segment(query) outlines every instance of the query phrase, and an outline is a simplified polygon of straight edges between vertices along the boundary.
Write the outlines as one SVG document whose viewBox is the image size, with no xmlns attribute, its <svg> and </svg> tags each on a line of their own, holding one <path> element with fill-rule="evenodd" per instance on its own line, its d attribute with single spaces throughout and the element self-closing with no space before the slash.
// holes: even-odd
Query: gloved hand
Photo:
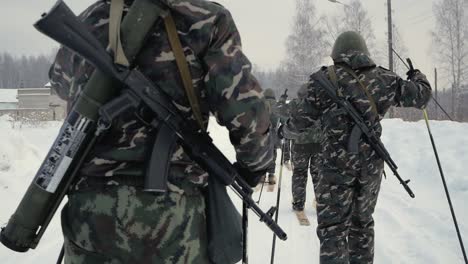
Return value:
<svg viewBox="0 0 468 264">
<path fill-rule="evenodd" d="M 243 166 L 238 162 L 235 162 L 233 165 L 242 178 L 252 187 L 256 187 L 260 181 L 262 177 L 262 176 L 266 175 L 266 170 L 264 170 L 253 172 L 251 171 L 247 168 Z"/>
<path fill-rule="evenodd" d="M 412 69 L 410 70 L 406 73 L 407 77 L 407 80 L 412 80 L 412 79 L 416 74 L 420 73 L 420 70 L 416 69 Z"/>
<path fill-rule="evenodd" d="M 287 95 L 288 89 L 286 89 L 283 94 L 282 93 L 280 97 L 286 101 L 287 97 L 288 99 L 288 93 Z"/>
</svg>

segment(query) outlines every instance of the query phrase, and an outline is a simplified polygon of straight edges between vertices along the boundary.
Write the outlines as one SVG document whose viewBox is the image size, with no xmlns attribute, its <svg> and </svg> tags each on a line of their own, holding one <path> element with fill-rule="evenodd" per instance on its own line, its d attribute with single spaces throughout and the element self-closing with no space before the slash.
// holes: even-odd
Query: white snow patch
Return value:
<svg viewBox="0 0 468 264">
<path fill-rule="evenodd" d="M 375 216 L 376 224 L 376 250 L 375 263 L 384 264 L 405 263 L 418 264 L 463 263 L 459 246 L 428 135 L 423 122 L 411 123 L 393 119 L 383 121 L 383 140 L 396 163 L 403 178 L 412 180 L 410 185 L 417 196 L 414 200 L 410 198 L 388 169 L 388 179 L 383 181 L 382 188 Z M 10 122 L 4 117 L 0 117 L 0 200 L 2 201 L 0 213 L 0 224 L 4 225 L 12 214 L 54 140 L 61 124 L 57 122 L 50 122 L 41 127 L 17 128 L 13 129 Z M 468 124 L 444 121 L 431 122 L 433 135 L 434 135 L 462 233 L 468 240 L 468 213 L 465 203 L 468 199 L 468 136 Z M 313 224 L 309 227 L 299 226 L 291 208 L 291 172 L 284 168 L 279 223 L 289 235 L 287 242 L 277 240 L 276 263 L 312 264 L 318 263 L 319 243 L 315 233 L 316 223 L 315 212 L 312 207 L 313 194 L 309 179 L 306 213 Z M 0 258 L 2 264 L 42 263 L 55 263 L 62 243 L 62 238 L 57 214 L 37 249 L 24 254 L 15 253 L 0 245 Z M 250 213 L 249 259 L 251 263 L 261 264 L 270 262 L 272 234 L 266 226 L 258 221 L 255 215 Z M 227 130 L 218 126 L 214 119 L 211 120 L 210 133 L 218 147 L 233 161 L 236 154 L 229 142 Z M 265 211 L 276 202 L 276 193 L 264 192 L 260 205 Z M 232 194 L 234 202 L 240 207 L 240 201 Z M 256 192 L 253 197 L 257 199 L 260 193 Z M 278 175 L 281 168 L 277 167 Z"/>
</svg>

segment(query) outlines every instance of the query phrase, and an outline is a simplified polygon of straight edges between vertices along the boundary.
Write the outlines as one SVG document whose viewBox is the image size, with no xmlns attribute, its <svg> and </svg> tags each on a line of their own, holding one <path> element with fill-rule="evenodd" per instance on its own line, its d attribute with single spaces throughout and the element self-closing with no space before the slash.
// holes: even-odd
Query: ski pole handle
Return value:
<svg viewBox="0 0 468 264">
<path fill-rule="evenodd" d="M 413 64 L 410 58 L 407 58 L 406 60 L 408 64 L 409 68 L 410 71 L 414 71 L 414 69 Z"/>
</svg>

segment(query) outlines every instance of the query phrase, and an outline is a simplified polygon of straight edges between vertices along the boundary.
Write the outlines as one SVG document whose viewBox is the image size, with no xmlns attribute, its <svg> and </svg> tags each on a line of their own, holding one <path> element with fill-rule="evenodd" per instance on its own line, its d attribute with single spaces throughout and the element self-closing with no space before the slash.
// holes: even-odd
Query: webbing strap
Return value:
<svg viewBox="0 0 468 264">
<path fill-rule="evenodd" d="M 378 112 L 376 104 L 374 99 L 367 88 L 357 75 L 353 70 L 344 66 L 340 66 L 340 67 L 352 76 L 359 84 L 361 89 L 365 94 L 369 100 L 370 101 L 371 109 L 375 116 L 375 119 L 377 119 L 379 115 Z M 338 87 L 338 81 L 336 73 L 335 68 L 334 66 L 330 66 L 329 69 L 329 76 L 333 83 Z"/>
<path fill-rule="evenodd" d="M 121 22 L 123 13 L 124 5 L 124 0 L 112 0 L 110 5 L 109 26 L 109 48 L 113 51 L 114 55 L 114 63 L 129 67 L 130 64 L 124 52 L 121 41 L 120 34 Z"/>
<path fill-rule="evenodd" d="M 175 22 L 170 12 L 164 18 L 165 25 L 171 47 L 174 54 L 179 71 L 182 79 L 186 94 L 188 98 L 195 118 L 197 122 L 202 130 L 206 130 L 203 120 L 200 105 L 197 94 L 193 86 L 191 74 L 188 65 L 182 45 L 178 35 L 176 27 Z"/>
<path fill-rule="evenodd" d="M 340 87 L 339 86 L 338 79 L 336 74 L 335 67 L 335 66 L 331 65 L 333 66 L 329 66 L 329 72 L 328 70 L 329 76 L 330 79 L 337 89 Z M 339 96 L 342 96 L 340 93 Z M 337 93 L 339 93 L 338 90 L 337 91 Z"/>
</svg>

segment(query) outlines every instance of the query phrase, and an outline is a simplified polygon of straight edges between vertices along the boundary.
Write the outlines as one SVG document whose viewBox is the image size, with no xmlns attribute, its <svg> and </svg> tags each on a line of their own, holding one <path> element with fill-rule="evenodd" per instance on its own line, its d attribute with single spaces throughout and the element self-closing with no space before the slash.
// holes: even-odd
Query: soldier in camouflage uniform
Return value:
<svg viewBox="0 0 468 264">
<path fill-rule="evenodd" d="M 321 144 L 322 148 L 320 155 L 321 163 L 317 182 L 315 186 L 318 222 L 317 233 L 320 240 L 320 263 L 324 264 L 373 263 L 374 251 L 374 221 L 372 216 L 377 202 L 384 166 L 384 162 L 368 144 L 364 135 L 350 143 L 350 133 L 355 125 L 351 117 L 332 100 L 318 82 L 311 78 L 308 84 L 308 95 L 302 107 L 309 109 L 308 115 L 294 116 L 289 125 L 295 131 L 308 126 L 320 119 L 324 137 Z M 319 69 L 326 74 L 333 83 L 335 78 L 338 87 L 337 94 L 347 99 L 361 114 L 367 125 L 375 130 L 380 138 L 382 131 L 381 121 L 391 106 L 425 108 L 431 96 L 431 87 L 424 74 L 417 70 L 408 72 L 408 81 L 404 80 L 394 73 L 381 67 L 377 67 L 370 57 L 364 40 L 357 32 L 346 32 L 339 36 L 333 48 L 332 56 L 335 66 Z M 332 69 L 336 74 L 336 78 L 333 77 Z M 360 80 L 353 77 L 354 72 Z"/>
<path fill-rule="evenodd" d="M 318 173 L 317 167 L 318 163 L 318 154 L 320 150 L 321 131 L 318 125 L 309 127 L 300 133 L 293 141 L 292 148 L 291 148 L 293 168 L 292 185 L 292 193 L 293 199 L 292 206 L 294 211 L 303 211 L 306 199 L 306 190 L 309 167 L 312 180 L 314 185 L 316 184 Z M 303 109 L 299 108 L 300 103 L 307 95 L 307 88 L 304 84 L 298 91 L 298 98 L 291 101 L 289 105 L 291 116 L 303 115 Z"/>
<path fill-rule="evenodd" d="M 274 145 L 273 154 L 273 161 L 267 170 L 268 176 L 268 184 L 272 185 L 276 184 L 276 177 L 275 175 L 276 165 L 277 149 L 281 147 L 281 142 L 277 135 L 276 131 L 279 126 L 280 120 L 280 116 L 278 112 L 277 103 L 275 94 L 273 90 L 269 88 L 270 89 L 265 89 L 264 94 L 267 103 L 270 110 L 270 121 L 272 130 L 270 134 L 271 135 L 271 139 Z"/>
<path fill-rule="evenodd" d="M 288 96 L 286 92 L 285 93 L 281 95 L 279 100 L 278 101 L 277 105 L 278 113 L 280 117 L 280 121 L 281 125 L 284 125 L 290 116 L 290 109 L 289 105 L 287 101 Z M 285 138 L 284 141 L 284 166 L 290 170 L 291 170 L 291 140 Z"/>
<path fill-rule="evenodd" d="M 181 146 L 177 145 L 171 156 L 168 180 L 168 192 L 164 194 L 143 192 L 144 174 L 149 158 L 147 154 L 152 147 L 157 131 L 146 123 L 151 116 L 145 108 L 137 113 L 124 113 L 115 121 L 105 135 L 98 142 L 86 159 L 77 181 L 68 196 L 68 203 L 62 212 L 62 223 L 65 240 L 65 264 L 122 263 L 208 263 L 205 203 L 200 189 L 207 185 L 208 174 L 186 154 Z M 199 93 L 204 123 L 207 127 L 210 113 L 214 115 L 220 125 L 226 126 L 230 133 L 231 142 L 235 148 L 239 166 L 248 173 L 247 178 L 258 179 L 264 174 L 272 161 L 272 150 L 269 132 L 270 119 L 263 93 L 256 80 L 251 74 L 251 64 L 242 52 L 240 37 L 230 13 L 220 5 L 202 0 L 159 0 L 172 12 L 191 73 L 194 87 Z M 186 95 L 164 25 L 160 19 L 154 26 L 135 62 L 142 72 L 172 97 L 174 104 L 197 131 L 195 118 Z M 66 48 L 61 48 L 50 71 L 52 86 L 63 99 L 73 104 L 94 68 Z M 104 47 L 108 45 L 109 1 L 101 0 L 92 5 L 79 16 Z M 133 2 L 125 0 L 127 7 Z"/>
</svg>

